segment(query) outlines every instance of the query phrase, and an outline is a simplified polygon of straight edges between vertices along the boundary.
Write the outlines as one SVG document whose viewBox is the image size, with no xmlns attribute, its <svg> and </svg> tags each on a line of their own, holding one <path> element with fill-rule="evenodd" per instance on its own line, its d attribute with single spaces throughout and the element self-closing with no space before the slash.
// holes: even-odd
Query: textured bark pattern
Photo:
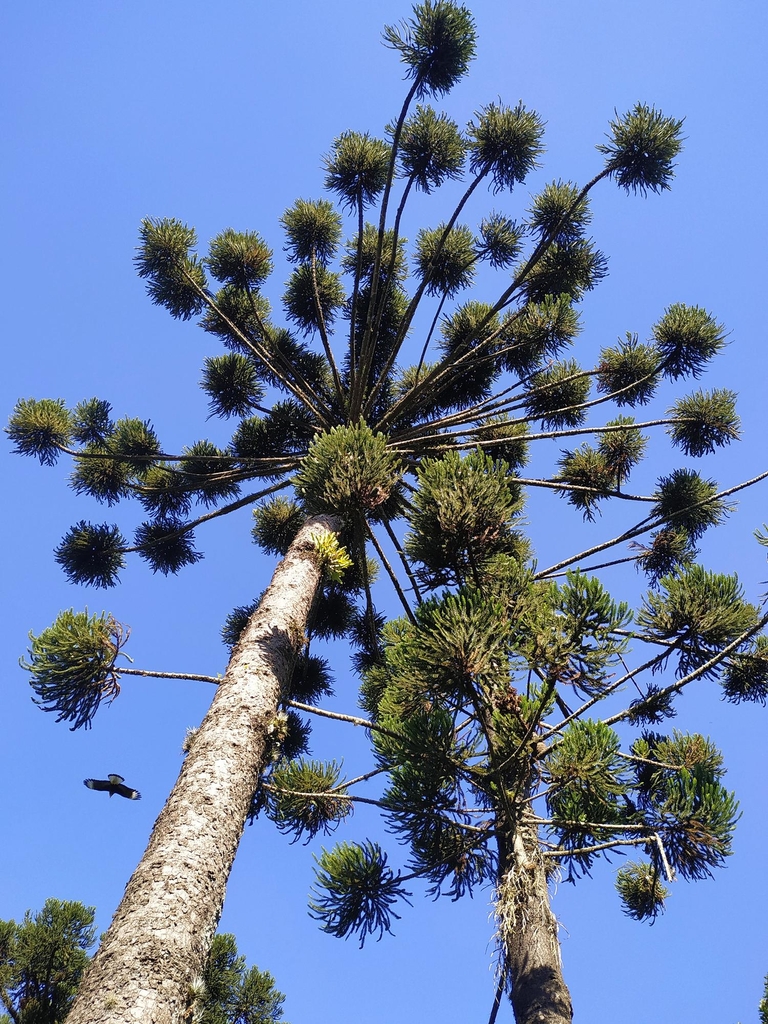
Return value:
<svg viewBox="0 0 768 1024">
<path fill-rule="evenodd" d="M 516 1024 L 570 1024 L 573 1014 L 570 996 L 563 978 L 556 918 L 551 910 L 548 886 L 535 828 L 522 824 L 517 827 L 512 847 L 505 859 L 505 869 L 498 888 L 497 915 Z"/>
<path fill-rule="evenodd" d="M 328 517 L 316 517 L 304 526 L 274 574 L 271 584 L 233 652 L 227 672 L 194 739 L 174 789 L 156 823 L 146 851 L 128 886 L 110 927 L 84 979 L 68 1020 L 69 1024 L 173 1024 L 192 1020 L 193 994 L 221 912 L 226 886 L 258 778 L 263 768 L 270 733 L 283 687 L 287 684 L 320 578 L 311 538 L 313 530 L 336 527 Z"/>
</svg>

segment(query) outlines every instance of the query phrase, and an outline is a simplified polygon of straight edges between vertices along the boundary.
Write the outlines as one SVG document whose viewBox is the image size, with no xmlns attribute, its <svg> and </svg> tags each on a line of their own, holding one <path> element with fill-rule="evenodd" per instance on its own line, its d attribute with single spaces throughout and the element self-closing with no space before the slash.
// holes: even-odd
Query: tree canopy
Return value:
<svg viewBox="0 0 768 1024">
<path fill-rule="evenodd" d="M 101 398 L 70 408 L 58 400 L 20 401 L 9 430 L 17 450 L 51 464 L 63 450 L 74 457 L 73 489 L 109 505 L 136 496 L 148 516 L 128 543 L 117 525 L 79 520 L 63 538 L 56 557 L 72 582 L 114 585 L 128 553 L 137 553 L 164 575 L 200 560 L 192 529 L 256 501 L 254 536 L 266 551 L 284 553 L 304 517 L 323 513 L 342 517 L 341 545 L 330 534 L 314 543 L 326 577 L 307 635 L 309 641 L 344 635 L 353 641 L 377 763 L 391 784 L 379 799 L 411 851 L 413 873 L 455 896 L 494 879 L 502 893 L 504 851 L 487 853 L 506 828 L 508 848 L 524 824 L 546 830 L 542 855 L 565 863 L 572 878 L 590 870 L 595 856 L 614 846 L 640 845 L 651 858 L 620 874 L 619 891 L 633 917 L 654 917 L 663 902 L 662 879 L 703 877 L 728 854 L 736 810 L 716 751 L 702 735 L 645 731 L 622 752 L 616 722 L 655 727 L 674 714 L 673 700 L 690 682 L 719 678 L 730 701 L 764 701 L 763 617 L 732 575 L 713 573 L 696 563 L 700 539 L 727 516 L 735 487 L 720 488 L 686 462 L 666 468 L 646 494 L 630 489 L 629 477 L 648 445 L 644 432 L 663 426 L 685 460 L 700 458 L 739 437 L 733 393 L 721 388 L 684 395 L 667 412 L 639 422 L 625 413 L 653 402 L 660 384 L 698 378 L 724 344 L 726 329 L 702 306 L 667 305 L 643 344 L 632 334 L 599 352 L 589 368 L 563 356 L 579 332 L 578 302 L 605 276 L 605 259 L 587 235 L 589 194 L 604 178 L 640 195 L 667 190 L 681 143 L 681 122 L 639 103 L 610 125 L 603 166 L 583 187 L 556 180 L 544 187 L 517 221 L 492 212 L 474 232 L 458 220 L 481 181 L 497 194 L 521 183 L 542 157 L 542 119 L 521 104 L 483 106 L 462 135 L 455 122 L 416 101 L 443 96 L 473 54 L 474 34 L 467 11 L 448 3 L 417 6 L 412 23 L 387 29 L 385 39 L 402 55 L 411 84 L 409 99 L 383 140 L 350 131 L 338 136 L 326 159 L 326 187 L 358 229 L 341 249 L 342 220 L 331 202 L 299 200 L 283 216 L 288 258 L 295 266 L 282 301 L 289 330 L 275 325 L 262 289 L 273 257 L 260 235 L 227 229 L 199 256 L 191 230 L 177 220 L 145 220 L 136 263 L 154 301 L 223 340 L 228 354 L 206 359 L 202 385 L 215 415 L 240 420 L 226 448 L 202 440 L 170 456 L 146 420 L 117 419 Z M 28 660 L 37 702 L 74 726 L 89 726 L 100 703 L 118 692 L 127 631 L 112 615 L 72 611 L 32 639 Z M 286 831 L 318 833 L 348 815 L 348 791 L 335 769 L 296 758 L 306 745 L 307 729 L 291 718 L 257 801 Z M 378 843 L 324 854 L 315 913 L 337 934 L 381 931 L 404 876 L 390 873 Z M 589 522 L 610 502 L 643 510 L 628 526 L 545 567 L 525 532 L 525 500 L 529 489 L 557 491 Z M 418 232 L 411 251 L 413 282 L 408 284 L 400 218 L 411 189 L 429 192 L 458 175 L 466 160 L 465 190 L 446 221 Z M 636 565 L 646 573 L 650 588 L 635 617 L 593 575 L 606 559 Z M 304 647 L 285 703 L 305 712 L 331 685 L 322 663 Z M 371 553 L 377 556 L 402 602 L 404 617 L 385 626 L 374 604 Z M 580 719 L 625 683 L 638 688 L 633 703 L 596 722 Z M 460 300 L 460 291 L 484 285 L 486 268 L 512 274 L 490 302 Z M 525 473 L 532 449 L 567 443 L 554 467 Z M 253 607 L 242 607 L 226 624 L 226 638 L 235 643 Z M 632 669 L 624 661 L 635 639 L 655 652 Z M 674 674 L 664 687 L 640 678 L 640 668 Z M 538 792 L 547 800 L 547 815 L 524 818 Z M 440 25 L 457 44 L 444 67 Z M 612 421 L 599 414 L 609 399 L 622 411 Z M 420 329 L 416 308 L 429 303 L 434 311 Z M 366 224 L 363 213 L 377 202 L 380 223 Z M 362 884 L 370 904 L 350 909 Z M 267 482 L 248 495 L 240 489 L 250 480 Z M 408 362 L 410 330 L 421 337 Z M 191 501 L 211 510 L 191 516 Z"/>
<path fill-rule="evenodd" d="M 26 912 L 22 922 L 0 921 L 0 1003 L 4 1011 L 0 1021 L 6 1024 L 63 1024 L 88 962 L 88 952 L 95 943 L 94 908 L 86 908 L 80 903 L 49 898 L 38 913 Z M 255 967 L 247 968 L 245 958 L 238 954 L 235 936 L 225 933 L 214 935 L 203 974 L 196 988 L 196 1019 L 202 1024 L 275 1024 L 282 1019 L 284 996 L 275 989 L 273 976 Z"/>
</svg>

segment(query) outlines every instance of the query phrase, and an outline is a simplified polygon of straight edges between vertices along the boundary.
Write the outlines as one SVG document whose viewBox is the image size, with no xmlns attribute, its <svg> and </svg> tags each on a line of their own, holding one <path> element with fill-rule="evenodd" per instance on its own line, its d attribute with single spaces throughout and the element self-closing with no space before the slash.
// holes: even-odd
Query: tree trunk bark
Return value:
<svg viewBox="0 0 768 1024">
<path fill-rule="evenodd" d="M 510 996 L 517 1024 L 571 1024 L 573 1013 L 570 995 L 563 978 L 557 922 L 551 910 L 548 884 L 535 826 L 519 821 L 503 855 L 497 895 L 496 912 L 506 974 L 511 989 Z"/>
<path fill-rule="evenodd" d="M 189 751 L 176 784 L 155 824 L 146 852 L 130 880 L 111 925 L 82 982 L 67 1024 L 178 1024 L 191 1019 L 205 959 L 220 916 L 226 886 L 257 782 L 264 765 L 280 699 L 286 690 L 322 574 L 314 553 L 312 534 L 319 529 L 338 529 L 330 516 L 310 519 L 300 530 L 234 650 L 225 675 Z"/>
</svg>

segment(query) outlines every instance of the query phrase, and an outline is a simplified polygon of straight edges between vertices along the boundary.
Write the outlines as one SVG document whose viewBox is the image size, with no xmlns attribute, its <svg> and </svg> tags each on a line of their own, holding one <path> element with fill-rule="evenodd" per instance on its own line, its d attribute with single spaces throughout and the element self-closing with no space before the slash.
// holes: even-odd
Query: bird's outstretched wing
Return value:
<svg viewBox="0 0 768 1024">
<path fill-rule="evenodd" d="M 141 798 L 141 794 L 136 790 L 121 783 L 120 783 L 113 786 L 113 791 L 118 794 L 128 799 L 137 800 Z"/>
<path fill-rule="evenodd" d="M 90 779 L 84 779 L 84 785 L 90 789 L 100 791 L 109 791 L 111 787 L 110 781 L 106 780 Z"/>
</svg>

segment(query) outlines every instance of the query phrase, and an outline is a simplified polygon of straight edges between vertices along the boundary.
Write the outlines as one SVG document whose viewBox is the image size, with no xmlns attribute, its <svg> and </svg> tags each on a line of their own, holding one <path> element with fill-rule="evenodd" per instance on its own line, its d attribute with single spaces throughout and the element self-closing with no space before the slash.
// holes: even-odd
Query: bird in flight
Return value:
<svg viewBox="0 0 768 1024">
<path fill-rule="evenodd" d="M 110 798 L 115 794 L 132 800 L 137 800 L 141 798 L 140 793 L 136 790 L 124 785 L 124 780 L 122 776 L 115 774 L 110 774 L 106 780 L 92 779 L 84 779 L 84 785 L 90 789 L 100 791 L 108 791 Z"/>
</svg>

